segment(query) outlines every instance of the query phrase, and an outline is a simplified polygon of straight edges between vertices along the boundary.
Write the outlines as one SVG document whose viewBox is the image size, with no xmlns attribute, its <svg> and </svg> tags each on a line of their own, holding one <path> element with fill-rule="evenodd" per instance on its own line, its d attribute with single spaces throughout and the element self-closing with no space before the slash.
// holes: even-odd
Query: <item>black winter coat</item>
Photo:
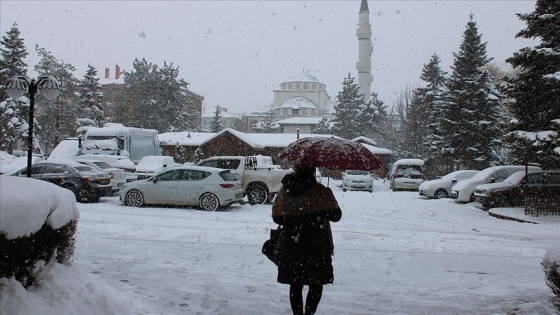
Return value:
<svg viewBox="0 0 560 315">
<path fill-rule="evenodd" d="M 341 219 L 342 214 L 339 207 L 336 211 L 322 212 L 294 217 L 295 216 L 283 216 L 273 217 L 274 222 L 283 226 L 275 251 L 275 255 L 278 261 L 278 283 L 290 284 L 315 285 L 333 283 L 334 279 L 331 254 L 330 221 L 337 222 Z"/>
</svg>

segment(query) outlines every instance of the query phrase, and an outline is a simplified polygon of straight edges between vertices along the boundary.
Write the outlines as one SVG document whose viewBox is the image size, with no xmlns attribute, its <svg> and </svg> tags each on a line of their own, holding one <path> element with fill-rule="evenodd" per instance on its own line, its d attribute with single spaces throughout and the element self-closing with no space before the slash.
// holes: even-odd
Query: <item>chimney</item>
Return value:
<svg viewBox="0 0 560 315">
<path fill-rule="evenodd" d="M 109 68 L 105 68 L 105 79 L 109 79 L 110 74 L 110 70 Z"/>
<path fill-rule="evenodd" d="M 120 77 L 120 68 L 117 64 L 115 67 L 115 78 L 117 81 Z"/>
</svg>

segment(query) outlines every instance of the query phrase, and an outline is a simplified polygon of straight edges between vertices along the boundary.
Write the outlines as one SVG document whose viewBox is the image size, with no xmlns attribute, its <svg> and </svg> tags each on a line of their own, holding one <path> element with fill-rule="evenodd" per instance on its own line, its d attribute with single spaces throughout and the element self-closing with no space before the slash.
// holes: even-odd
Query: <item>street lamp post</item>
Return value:
<svg viewBox="0 0 560 315">
<path fill-rule="evenodd" d="M 16 100 L 24 95 L 25 92 L 29 92 L 30 98 L 28 137 L 27 175 L 27 177 L 31 177 L 31 172 L 33 148 L 33 137 L 34 115 L 34 110 L 35 94 L 40 90 L 47 99 L 51 100 L 57 97 L 61 89 L 60 83 L 53 76 L 43 75 L 36 80 L 34 79 L 29 80 L 26 76 L 17 76 L 8 80 L 6 84 L 6 91 L 10 98 Z"/>
</svg>

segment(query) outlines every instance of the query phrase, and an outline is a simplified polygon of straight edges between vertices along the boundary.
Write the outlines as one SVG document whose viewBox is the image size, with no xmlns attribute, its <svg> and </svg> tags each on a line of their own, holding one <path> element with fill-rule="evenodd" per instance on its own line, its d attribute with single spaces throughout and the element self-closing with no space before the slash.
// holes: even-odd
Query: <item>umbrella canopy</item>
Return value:
<svg viewBox="0 0 560 315">
<path fill-rule="evenodd" d="M 309 165 L 317 167 L 324 167 L 329 169 L 350 170 L 371 170 L 379 168 L 383 166 L 380 160 L 370 151 L 360 143 L 340 138 L 328 137 L 308 137 L 296 141 L 287 146 L 279 155 L 281 159 L 293 162 L 300 165 Z"/>
</svg>

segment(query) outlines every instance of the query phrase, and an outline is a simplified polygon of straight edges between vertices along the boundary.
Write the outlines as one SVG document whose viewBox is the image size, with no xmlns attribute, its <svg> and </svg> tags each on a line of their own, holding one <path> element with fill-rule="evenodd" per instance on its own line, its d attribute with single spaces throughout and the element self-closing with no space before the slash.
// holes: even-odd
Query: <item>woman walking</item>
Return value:
<svg viewBox="0 0 560 315">
<path fill-rule="evenodd" d="M 338 222 L 342 215 L 341 210 L 331 190 L 318 183 L 315 178 L 315 167 L 298 165 L 294 167 L 294 173 L 287 174 L 282 181 L 283 186 L 276 196 L 272 209 L 272 215 L 274 222 L 282 226 L 274 254 L 278 262 L 278 283 L 290 284 L 290 304 L 294 315 L 310 315 L 315 314 L 322 295 L 323 285 L 333 283 L 333 276 L 332 257 L 334 247 L 329 221 Z M 304 307 L 302 294 L 304 285 L 310 286 Z"/>
</svg>

